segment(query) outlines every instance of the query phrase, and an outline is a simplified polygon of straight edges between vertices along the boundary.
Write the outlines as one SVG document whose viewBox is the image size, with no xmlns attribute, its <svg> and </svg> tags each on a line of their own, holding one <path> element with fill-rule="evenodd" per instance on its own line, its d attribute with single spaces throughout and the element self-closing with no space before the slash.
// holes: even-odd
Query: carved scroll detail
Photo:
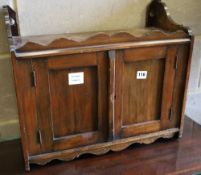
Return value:
<svg viewBox="0 0 201 175">
<path fill-rule="evenodd" d="M 182 30 L 190 36 L 192 35 L 192 31 L 190 30 L 191 29 L 182 25 L 177 24 L 170 16 L 170 14 L 168 8 L 165 3 L 164 3 L 160 0 L 153 0 L 149 6 L 148 7 L 147 12 L 147 16 L 146 27 L 154 27 L 162 29 L 166 31 L 173 32 L 180 30 Z"/>
<path fill-rule="evenodd" d="M 17 21 L 16 16 L 16 12 L 13 10 L 8 6 L 3 6 L 3 8 L 5 15 L 5 22 L 7 26 L 8 36 L 8 37 L 17 36 L 19 35 Z"/>
</svg>

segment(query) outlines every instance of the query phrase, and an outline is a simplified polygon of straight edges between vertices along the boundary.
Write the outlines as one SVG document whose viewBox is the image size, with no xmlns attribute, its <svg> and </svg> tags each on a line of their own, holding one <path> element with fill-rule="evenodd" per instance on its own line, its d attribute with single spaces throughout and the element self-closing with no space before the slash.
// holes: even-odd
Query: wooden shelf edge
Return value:
<svg viewBox="0 0 201 175">
<path fill-rule="evenodd" d="M 86 46 L 74 47 L 68 48 L 54 49 L 50 50 L 30 51 L 24 52 L 14 51 L 14 53 L 17 59 L 24 59 L 43 58 L 51 56 L 51 57 L 54 56 L 76 54 L 80 54 L 92 52 L 96 52 L 112 50 L 124 49 L 137 48 L 144 47 L 148 47 L 164 45 L 168 45 L 179 44 L 190 43 L 191 40 L 188 38 L 184 38 L 182 39 L 173 39 L 159 40 L 147 41 L 129 42 L 105 44 L 101 45 Z"/>
<path fill-rule="evenodd" d="M 49 50 L 61 48 L 78 47 L 80 47 L 86 45 L 91 46 L 96 45 L 100 45 L 104 43 L 112 44 L 116 43 L 125 42 L 129 42 L 148 41 L 160 39 L 180 39 L 189 38 L 189 37 L 186 33 L 181 30 L 175 31 L 176 32 L 171 32 L 160 30 L 157 28 L 147 28 L 143 29 L 140 29 L 135 31 L 135 29 L 118 31 L 97 32 L 87 33 L 70 34 L 52 35 L 47 35 L 28 37 L 22 37 L 18 36 L 16 37 L 12 37 L 12 41 L 10 45 L 10 50 L 12 51 L 23 52 L 34 51 Z"/>
</svg>

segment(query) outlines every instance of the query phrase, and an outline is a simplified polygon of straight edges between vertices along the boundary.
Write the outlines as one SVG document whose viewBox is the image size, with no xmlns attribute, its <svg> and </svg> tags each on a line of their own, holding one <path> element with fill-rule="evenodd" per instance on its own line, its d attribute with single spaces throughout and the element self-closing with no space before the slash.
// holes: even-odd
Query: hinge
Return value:
<svg viewBox="0 0 201 175">
<path fill-rule="evenodd" d="M 38 130 L 37 133 L 37 142 L 42 145 L 42 139 L 41 130 Z"/>
<path fill-rule="evenodd" d="M 175 64 L 174 68 L 177 69 L 178 67 L 178 55 L 177 53 L 175 60 Z"/>
<path fill-rule="evenodd" d="M 170 121 L 173 115 L 173 107 L 170 107 L 169 112 L 169 119 Z"/>
<path fill-rule="evenodd" d="M 36 83 L 37 85 L 36 80 L 36 73 L 37 72 L 33 71 L 31 73 L 31 78 L 32 86 L 35 87 L 36 87 Z"/>
<path fill-rule="evenodd" d="M 115 59 L 116 55 L 116 51 L 114 50 L 109 50 L 108 53 L 109 58 L 113 60 Z"/>
</svg>

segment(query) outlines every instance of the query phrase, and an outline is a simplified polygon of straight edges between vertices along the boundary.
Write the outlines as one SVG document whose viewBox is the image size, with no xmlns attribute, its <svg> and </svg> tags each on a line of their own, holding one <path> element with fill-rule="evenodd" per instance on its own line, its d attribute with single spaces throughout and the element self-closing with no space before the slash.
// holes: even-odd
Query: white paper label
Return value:
<svg viewBox="0 0 201 175">
<path fill-rule="evenodd" d="M 136 74 L 137 79 L 147 79 L 148 72 L 146 71 L 137 71 L 137 76 Z"/>
<path fill-rule="evenodd" d="M 68 74 L 68 78 L 69 82 L 68 80 L 69 85 L 75 85 L 84 84 L 84 72 L 79 72 L 75 73 L 70 73 Z"/>
</svg>

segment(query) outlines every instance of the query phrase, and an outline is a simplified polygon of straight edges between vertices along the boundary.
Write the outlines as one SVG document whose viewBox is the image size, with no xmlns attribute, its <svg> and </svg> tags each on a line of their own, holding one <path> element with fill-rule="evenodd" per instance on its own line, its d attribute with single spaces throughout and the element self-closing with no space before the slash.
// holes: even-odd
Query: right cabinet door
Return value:
<svg viewBox="0 0 201 175">
<path fill-rule="evenodd" d="M 115 137 L 127 137 L 154 132 L 170 128 L 178 128 L 180 123 L 183 98 L 185 87 L 186 72 L 188 61 L 188 46 L 182 45 L 174 46 L 162 46 L 142 48 L 133 49 L 129 49 L 121 51 L 117 51 L 115 64 L 116 84 L 116 94 L 114 118 L 115 123 L 114 132 Z"/>
</svg>

